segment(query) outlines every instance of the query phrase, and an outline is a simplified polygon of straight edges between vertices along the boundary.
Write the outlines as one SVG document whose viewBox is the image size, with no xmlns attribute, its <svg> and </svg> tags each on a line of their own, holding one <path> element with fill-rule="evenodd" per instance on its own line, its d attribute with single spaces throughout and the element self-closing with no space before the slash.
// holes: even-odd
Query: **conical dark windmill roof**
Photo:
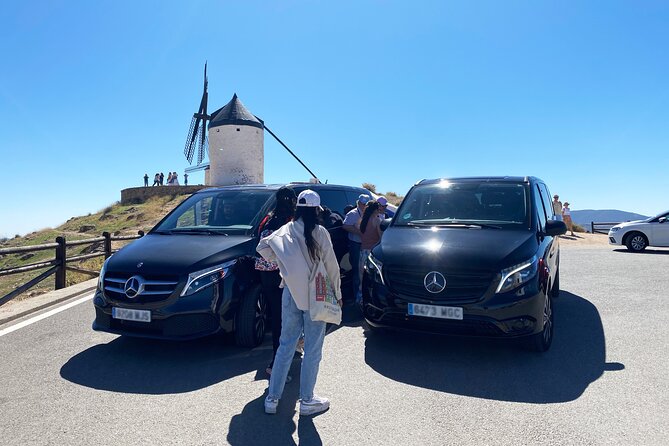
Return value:
<svg viewBox="0 0 669 446">
<path fill-rule="evenodd" d="M 209 126 L 209 128 L 225 125 L 248 125 L 260 128 L 264 127 L 263 122 L 257 118 L 250 112 L 246 108 L 238 98 L 235 92 L 230 102 L 223 107 L 213 113 Z"/>
</svg>

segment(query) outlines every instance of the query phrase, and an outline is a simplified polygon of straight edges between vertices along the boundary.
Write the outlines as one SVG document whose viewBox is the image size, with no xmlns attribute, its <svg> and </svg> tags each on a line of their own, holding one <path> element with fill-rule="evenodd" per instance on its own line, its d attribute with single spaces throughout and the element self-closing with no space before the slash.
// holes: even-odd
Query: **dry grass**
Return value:
<svg viewBox="0 0 669 446">
<path fill-rule="evenodd" d="M 96 213 L 72 218 L 56 229 L 48 228 L 30 233 L 23 237 L 17 237 L 0 242 L 2 248 L 45 244 L 55 242 L 56 236 L 64 236 L 68 241 L 88 239 L 98 237 L 104 232 L 109 232 L 114 235 L 135 235 L 140 230 L 146 232 L 189 195 L 177 195 L 165 197 L 155 197 L 142 204 L 124 205 L 117 203 L 107 207 Z M 0 256 L 0 269 L 12 268 L 54 259 L 55 250 L 50 250 Z M 44 272 L 47 268 L 35 271 L 0 277 L 0 298 Z M 51 276 L 15 299 L 19 300 L 54 290 L 54 278 Z M 92 252 L 102 252 L 103 248 L 101 242 L 94 245 L 83 245 L 68 248 L 67 257 Z M 70 266 L 98 272 L 102 265 L 103 257 L 67 264 Z M 68 271 L 66 278 L 68 286 L 87 280 L 94 276 Z M 117 249 L 129 242 L 112 242 L 112 248 Z"/>
</svg>

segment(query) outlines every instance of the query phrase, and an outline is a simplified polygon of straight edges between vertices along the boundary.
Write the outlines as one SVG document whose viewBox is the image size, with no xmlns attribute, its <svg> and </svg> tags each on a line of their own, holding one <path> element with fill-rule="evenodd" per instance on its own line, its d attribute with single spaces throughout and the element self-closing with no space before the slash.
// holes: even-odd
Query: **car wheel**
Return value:
<svg viewBox="0 0 669 446">
<path fill-rule="evenodd" d="M 552 285 L 550 291 L 550 296 L 553 298 L 558 297 L 560 292 L 560 274 L 559 267 L 558 267 L 553 284 Z"/>
<path fill-rule="evenodd" d="M 629 251 L 634 252 L 640 252 L 644 250 L 648 245 L 648 241 L 646 237 L 643 233 L 639 232 L 632 232 L 627 236 L 626 241 L 626 246 Z"/>
<path fill-rule="evenodd" d="M 251 288 L 247 291 L 242 299 L 236 316 L 235 333 L 235 340 L 237 345 L 244 347 L 256 347 L 263 341 L 266 327 L 266 316 L 267 312 L 266 303 L 261 291 L 261 286 L 258 285 Z"/>
<path fill-rule="evenodd" d="M 543 329 L 540 333 L 530 336 L 528 340 L 528 345 L 531 350 L 538 352 L 546 352 L 551 346 L 554 333 L 554 316 L 552 304 L 552 299 L 550 295 L 546 295 L 544 303 L 543 316 Z"/>
</svg>

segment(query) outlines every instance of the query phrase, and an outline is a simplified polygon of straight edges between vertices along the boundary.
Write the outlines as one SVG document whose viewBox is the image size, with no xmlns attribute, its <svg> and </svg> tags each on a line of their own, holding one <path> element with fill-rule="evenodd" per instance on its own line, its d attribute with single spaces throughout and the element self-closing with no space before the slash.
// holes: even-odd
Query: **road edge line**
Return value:
<svg viewBox="0 0 669 446">
<path fill-rule="evenodd" d="M 19 313 L 8 316 L 0 320 L 0 326 L 1 326 L 15 320 L 32 314 L 42 310 L 56 305 L 66 301 L 83 295 L 84 294 L 89 293 L 97 288 L 97 285 L 79 291 L 73 294 L 61 297 L 54 300 L 23 311 Z"/>
</svg>

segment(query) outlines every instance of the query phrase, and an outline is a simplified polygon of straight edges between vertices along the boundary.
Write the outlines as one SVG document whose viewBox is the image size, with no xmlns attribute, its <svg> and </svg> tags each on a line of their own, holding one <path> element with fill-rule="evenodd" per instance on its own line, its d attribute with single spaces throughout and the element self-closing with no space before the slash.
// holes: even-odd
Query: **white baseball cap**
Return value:
<svg viewBox="0 0 669 446">
<path fill-rule="evenodd" d="M 297 200 L 296 207 L 317 207 L 322 209 L 320 206 L 321 202 L 320 197 L 315 191 L 308 189 L 303 191 L 298 195 Z"/>
</svg>

